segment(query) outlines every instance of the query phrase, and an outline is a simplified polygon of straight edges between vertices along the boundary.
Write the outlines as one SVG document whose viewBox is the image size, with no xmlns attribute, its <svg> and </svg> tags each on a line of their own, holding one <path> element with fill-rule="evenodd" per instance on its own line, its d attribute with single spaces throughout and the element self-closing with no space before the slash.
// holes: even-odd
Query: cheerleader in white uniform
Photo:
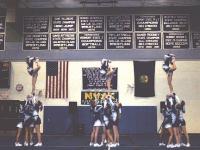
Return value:
<svg viewBox="0 0 200 150">
<path fill-rule="evenodd" d="M 33 136 L 33 132 L 34 124 L 32 116 L 34 115 L 32 115 L 33 113 L 35 108 L 34 107 L 33 97 L 32 95 L 28 95 L 25 103 L 24 110 L 24 121 L 23 125 L 25 129 L 25 139 L 24 146 L 26 146 L 26 147 L 30 145 L 31 147 L 33 144 L 32 138 Z"/>
<path fill-rule="evenodd" d="M 168 55 L 164 55 L 164 60 L 163 69 L 166 73 L 167 74 L 167 78 L 169 89 L 171 94 L 174 92 L 173 89 L 172 81 L 173 73 L 177 68 L 176 66 L 175 59 L 175 55 L 173 54 L 166 54 Z"/>
<path fill-rule="evenodd" d="M 112 112 L 114 105 L 114 103 L 112 101 L 111 96 L 108 95 L 104 101 L 104 112 L 103 119 L 105 126 L 106 131 L 106 135 L 108 142 L 107 146 L 110 147 L 116 147 L 116 144 L 114 142 L 113 137 L 111 133 L 111 131 L 113 127 L 113 121 Z"/>
<path fill-rule="evenodd" d="M 35 86 L 37 81 L 38 73 L 38 72 L 40 69 L 41 68 L 39 64 L 39 58 L 37 57 L 33 57 L 27 56 L 26 59 L 27 66 L 27 70 L 30 76 L 31 74 L 32 78 L 32 94 L 36 93 L 35 92 Z"/>
<path fill-rule="evenodd" d="M 172 126 L 172 102 L 170 98 L 170 95 L 168 95 L 167 94 L 165 103 L 166 109 L 163 110 L 163 114 L 164 118 L 163 125 L 162 123 L 163 128 L 167 129 L 168 133 L 169 131 L 169 136 L 167 144 L 167 146 L 165 147 L 169 148 L 173 148 L 173 140 L 172 142 L 174 134 Z"/>
<path fill-rule="evenodd" d="M 186 138 L 186 140 L 187 144 L 181 143 L 181 147 L 182 146 L 190 147 L 190 141 L 189 136 L 186 129 L 186 124 L 183 114 L 184 116 L 185 110 L 185 101 L 184 103 L 183 99 L 179 105 L 177 105 L 177 110 L 178 108 L 179 114 L 178 118 L 180 129 L 180 135 L 183 133 Z"/>
<path fill-rule="evenodd" d="M 42 111 L 43 107 L 43 105 L 41 101 L 39 101 L 38 97 L 34 96 L 35 100 L 33 101 L 35 102 L 34 105 L 35 111 L 34 109 L 33 114 L 32 118 L 33 116 L 34 126 L 36 131 L 37 137 L 37 143 L 33 146 L 37 147 L 41 147 L 43 145 L 42 142 L 40 129 L 41 119 L 39 116 L 39 111 Z"/>
<path fill-rule="evenodd" d="M 179 109 L 178 111 L 177 106 L 181 105 L 180 104 L 178 101 L 177 97 L 174 93 L 173 96 L 172 95 L 169 99 L 172 103 L 173 101 L 172 106 L 172 115 L 171 113 L 172 117 L 172 124 L 174 135 L 176 140 L 176 144 L 173 146 L 179 148 L 181 146 L 180 143 L 180 139 L 179 124 Z"/>
<path fill-rule="evenodd" d="M 106 59 L 102 59 L 101 64 L 101 66 L 100 73 L 103 75 L 101 76 L 106 78 L 106 85 L 108 90 L 112 89 L 111 88 L 111 83 L 113 76 L 115 70 L 110 67 L 111 60 Z"/>
<path fill-rule="evenodd" d="M 121 107 L 122 107 L 121 103 L 117 102 L 114 104 L 114 106 L 112 110 L 112 116 L 113 128 L 114 140 L 114 144 L 117 146 L 121 145 L 119 143 L 119 120 L 121 116 Z"/>
<path fill-rule="evenodd" d="M 20 136 L 23 128 L 24 116 L 24 105 L 22 101 L 19 106 L 19 122 L 16 127 L 17 128 L 16 135 L 15 143 L 15 147 L 21 147 L 22 145 L 19 141 Z"/>
<path fill-rule="evenodd" d="M 103 110 L 103 106 L 99 105 L 98 106 L 95 100 L 94 100 L 92 101 L 91 102 L 91 106 L 92 120 L 93 128 L 91 134 L 90 144 L 88 145 L 96 147 L 100 147 L 100 146 L 97 141 L 98 137 L 99 130 L 100 126 L 102 126 L 101 118 L 101 114 Z"/>
<path fill-rule="evenodd" d="M 28 143 L 30 140 L 30 144 L 29 145 L 32 146 L 33 144 L 32 138 L 33 132 L 33 128 L 37 129 L 36 130 L 37 138 L 38 142 L 33 146 L 37 147 L 41 147 L 42 145 L 40 129 L 41 120 L 38 113 L 43 109 L 42 103 L 38 100 L 36 96 L 31 96 L 29 95 L 25 104 L 24 110 L 25 116 L 24 122 L 25 132 L 25 139 L 24 146 L 28 146 Z"/>
</svg>

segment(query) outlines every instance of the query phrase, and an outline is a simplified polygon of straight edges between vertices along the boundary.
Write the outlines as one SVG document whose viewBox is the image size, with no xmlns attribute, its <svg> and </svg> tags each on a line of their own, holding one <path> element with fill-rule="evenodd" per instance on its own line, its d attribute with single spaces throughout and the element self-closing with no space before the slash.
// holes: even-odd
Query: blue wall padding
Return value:
<svg viewBox="0 0 200 150">
<path fill-rule="evenodd" d="M 84 130 L 84 134 L 89 134 L 92 128 L 91 121 L 90 107 L 86 106 L 82 107 L 78 107 L 78 113 L 70 113 L 69 111 L 69 107 L 65 106 L 45 106 L 44 111 L 44 134 L 73 134 L 75 129 L 80 127 L 78 126 L 81 126 Z M 120 122 L 120 133 L 123 134 L 131 134 L 140 133 L 144 134 L 151 133 L 156 133 L 157 127 L 157 110 L 156 106 L 124 106 L 122 109 L 122 114 Z"/>
</svg>

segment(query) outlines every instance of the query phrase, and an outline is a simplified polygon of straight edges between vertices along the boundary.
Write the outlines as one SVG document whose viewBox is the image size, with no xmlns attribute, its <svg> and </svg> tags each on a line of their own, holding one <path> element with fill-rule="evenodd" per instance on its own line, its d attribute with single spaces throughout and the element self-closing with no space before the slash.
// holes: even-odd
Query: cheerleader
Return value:
<svg viewBox="0 0 200 150">
<path fill-rule="evenodd" d="M 113 127 L 114 141 L 115 145 L 117 146 L 121 145 L 119 143 L 119 121 L 121 114 L 121 107 L 122 107 L 121 103 L 118 102 L 116 103 L 115 104 L 112 111 L 112 115 Z"/>
<path fill-rule="evenodd" d="M 181 147 L 182 146 L 190 147 L 190 142 L 188 133 L 187 133 L 185 120 L 183 116 L 183 115 L 185 112 L 185 103 L 182 99 L 181 103 L 176 106 L 178 111 L 179 111 L 179 115 L 178 120 L 179 120 L 180 132 L 179 132 L 181 136 L 182 132 L 186 138 L 186 140 L 187 144 L 181 143 Z"/>
<path fill-rule="evenodd" d="M 164 56 L 164 60 L 163 69 L 166 73 L 167 75 L 167 79 L 170 92 L 171 93 L 173 93 L 173 87 L 172 82 L 173 72 L 177 69 L 175 61 L 175 55 L 173 54 L 167 54 L 165 55 Z"/>
<path fill-rule="evenodd" d="M 101 64 L 100 73 L 105 76 L 107 72 L 109 67 L 109 63 L 111 63 L 111 60 L 105 59 L 104 58 L 101 60 Z"/>
<path fill-rule="evenodd" d="M 106 75 L 106 85 L 108 90 L 111 90 L 111 85 L 112 87 L 111 83 L 114 73 L 114 68 L 113 70 L 110 66 L 108 69 L 108 71 Z"/>
<path fill-rule="evenodd" d="M 106 145 L 109 147 L 116 147 L 116 144 L 113 143 L 114 139 L 113 141 L 113 135 L 112 137 L 111 131 L 113 127 L 112 112 L 112 108 L 114 105 L 110 96 L 107 96 L 104 102 L 104 112 L 103 119 L 105 126 L 106 132 L 106 136 L 104 137 L 107 137 L 108 144 Z"/>
<path fill-rule="evenodd" d="M 159 146 L 165 146 L 166 144 L 164 142 L 164 137 L 165 133 L 166 129 L 165 131 L 165 126 L 167 122 L 164 122 L 169 119 L 165 116 L 167 116 L 166 113 L 166 105 L 163 105 L 161 108 L 161 112 L 163 116 L 163 118 L 164 118 L 162 123 L 158 132 L 159 133 L 160 143 L 159 141 Z"/>
<path fill-rule="evenodd" d="M 102 59 L 101 63 L 101 67 L 100 72 L 102 74 L 102 78 L 103 76 L 106 80 L 106 85 L 108 90 L 112 89 L 111 88 L 111 83 L 113 76 L 115 70 L 110 67 L 111 60 L 106 59 Z"/>
<path fill-rule="evenodd" d="M 30 145 L 31 146 L 33 145 L 33 141 L 32 141 L 34 124 L 32 116 L 34 109 L 33 96 L 29 95 L 28 95 L 25 103 L 24 110 L 24 121 L 23 125 L 25 129 L 25 139 L 24 146 L 26 147 Z"/>
<path fill-rule="evenodd" d="M 175 96 L 173 97 L 169 97 L 173 100 L 172 111 L 172 115 L 171 113 L 172 117 L 172 124 L 174 135 L 176 140 L 176 144 L 173 146 L 179 148 L 180 146 L 180 139 L 179 124 L 179 110 L 177 108 L 178 105 L 179 107 L 180 103 L 178 103 L 176 98 Z"/>
<path fill-rule="evenodd" d="M 107 143 L 106 131 L 105 124 L 103 119 L 104 115 L 104 109 L 101 115 L 102 123 L 102 134 L 101 141 L 102 139 L 100 146 L 102 146 Z"/>
<path fill-rule="evenodd" d="M 37 81 L 38 73 L 38 72 L 40 69 L 41 68 L 39 64 L 39 58 L 37 57 L 33 57 L 27 56 L 26 59 L 27 66 L 27 70 L 30 76 L 31 74 L 32 78 L 32 94 L 34 94 L 35 90 L 35 86 Z"/>
<path fill-rule="evenodd" d="M 19 122 L 16 127 L 17 128 L 16 133 L 15 143 L 15 147 L 20 147 L 23 145 L 19 142 L 19 138 L 21 134 L 23 128 L 24 114 L 24 104 L 22 104 L 22 101 L 19 106 Z"/>
<path fill-rule="evenodd" d="M 41 120 L 38 114 L 42 109 L 43 108 L 42 103 L 38 100 L 36 96 L 31 96 L 29 95 L 25 104 L 24 110 L 25 114 L 24 124 L 25 130 L 25 139 L 24 146 L 28 146 L 28 140 L 29 142 L 30 140 L 30 144 L 29 145 L 32 146 L 33 144 L 32 140 L 33 134 L 33 129 L 35 128 L 37 136 L 37 138 L 38 142 L 33 146 L 37 147 L 41 147 L 42 145 L 40 129 Z"/>
<path fill-rule="evenodd" d="M 102 124 L 101 121 L 101 114 L 103 110 L 103 106 L 101 106 L 97 105 L 96 101 L 94 100 L 92 101 L 91 102 L 91 110 L 93 121 L 92 120 L 93 124 L 93 128 L 91 134 L 90 140 L 90 144 L 88 145 L 96 147 L 100 147 L 100 146 L 97 141 L 98 137 L 99 129 Z"/>
<path fill-rule="evenodd" d="M 168 133 L 169 131 L 169 136 L 167 144 L 167 146 L 165 147 L 169 148 L 173 148 L 173 142 L 172 144 L 173 137 L 174 133 L 173 135 L 172 120 L 172 104 L 169 98 L 171 97 L 168 95 L 167 94 L 165 103 L 166 109 L 163 110 L 164 121 L 163 122 L 162 127 L 166 129 L 167 129 Z"/>
<path fill-rule="evenodd" d="M 34 106 L 35 110 L 34 109 L 33 114 L 32 118 L 33 116 L 34 126 L 36 131 L 37 137 L 37 143 L 33 146 L 37 147 L 41 147 L 43 144 L 42 145 L 41 135 L 40 128 L 41 120 L 39 116 L 39 111 L 42 111 L 43 110 L 43 106 L 42 102 L 38 100 L 39 99 L 35 97 L 34 103 L 35 101 L 35 108 Z"/>
</svg>

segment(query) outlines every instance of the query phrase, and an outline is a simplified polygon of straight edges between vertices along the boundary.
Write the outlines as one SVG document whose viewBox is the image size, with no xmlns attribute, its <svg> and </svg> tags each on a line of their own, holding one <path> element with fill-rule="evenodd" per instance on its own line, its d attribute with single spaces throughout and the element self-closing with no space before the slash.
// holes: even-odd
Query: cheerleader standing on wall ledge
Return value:
<svg viewBox="0 0 200 150">
<path fill-rule="evenodd" d="M 167 78 L 169 89 L 171 94 L 174 93 L 172 82 L 173 72 L 177 69 L 175 61 L 175 55 L 173 54 L 168 54 L 164 55 L 164 60 L 163 69 L 166 73 L 167 74 Z"/>
</svg>

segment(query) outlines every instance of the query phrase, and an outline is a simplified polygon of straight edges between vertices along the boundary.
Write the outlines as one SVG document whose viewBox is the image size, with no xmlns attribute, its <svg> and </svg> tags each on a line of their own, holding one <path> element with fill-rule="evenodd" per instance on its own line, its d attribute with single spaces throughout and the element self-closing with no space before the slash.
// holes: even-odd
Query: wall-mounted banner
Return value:
<svg viewBox="0 0 200 150">
<path fill-rule="evenodd" d="M 106 78 L 101 76 L 103 75 L 100 72 L 100 68 L 95 67 L 91 67 L 89 68 L 82 68 L 82 71 L 83 89 L 107 89 L 106 84 Z M 116 90 L 117 90 L 117 72 L 118 72 L 117 68 L 112 68 L 115 70 L 111 81 L 111 89 Z"/>
<path fill-rule="evenodd" d="M 0 61 L 0 89 L 3 88 L 10 88 L 10 77 L 11 67 L 11 63 L 7 61 L 4 62 Z"/>
<path fill-rule="evenodd" d="M 49 30 L 49 16 L 24 16 L 23 21 L 23 31 L 26 32 L 30 32 L 28 33 L 32 32 L 33 33 L 38 32 L 42 33 L 40 32 L 48 32 Z"/>
<path fill-rule="evenodd" d="M 102 104 L 105 99 L 105 98 L 108 94 L 111 95 L 113 102 L 118 101 L 118 99 L 119 95 L 117 91 L 115 92 L 106 92 L 90 91 L 82 91 L 81 94 L 81 104 L 84 105 L 90 105 L 90 102 L 93 100 L 97 100 L 97 104 Z"/>
<path fill-rule="evenodd" d="M 135 15 L 135 31 L 160 31 L 160 15 Z"/>
<path fill-rule="evenodd" d="M 161 49 L 161 33 L 155 32 L 147 33 L 149 32 L 137 32 L 139 33 L 135 33 L 136 47 L 138 49 Z"/>
<path fill-rule="evenodd" d="M 133 35 L 132 33 L 128 33 L 122 32 L 124 33 L 107 33 L 107 49 L 132 49 L 133 47 Z"/>
<path fill-rule="evenodd" d="M 4 16 L 0 16 L 0 32 L 4 33 L 5 31 L 5 24 L 6 26 L 5 19 L 7 17 Z"/>
<path fill-rule="evenodd" d="M 101 31 L 105 31 L 104 18 L 104 16 L 79 16 L 79 32 L 90 32 Z"/>
<path fill-rule="evenodd" d="M 5 34 L 0 34 L 0 50 L 4 50 L 5 48 Z"/>
<path fill-rule="evenodd" d="M 188 31 L 189 29 L 189 24 L 190 24 L 189 22 L 190 18 L 189 20 L 189 15 L 185 15 L 181 14 L 182 15 L 163 15 L 163 30 L 166 31 Z"/>
<path fill-rule="evenodd" d="M 192 48 L 197 49 L 195 48 L 200 48 L 200 32 L 195 32 L 193 33 L 192 34 Z"/>
<path fill-rule="evenodd" d="M 104 37 L 104 33 L 79 33 L 79 49 L 104 49 L 105 47 Z"/>
<path fill-rule="evenodd" d="M 48 50 L 49 44 L 49 35 L 47 34 L 24 34 L 23 41 L 23 50 Z"/>
<path fill-rule="evenodd" d="M 189 32 L 169 32 L 167 33 L 163 33 L 163 38 L 164 44 L 163 42 L 164 49 L 188 49 L 190 44 L 188 43 L 190 43 Z"/>
<path fill-rule="evenodd" d="M 55 34 L 51 34 L 51 49 L 54 50 L 67 50 L 76 49 L 76 34 L 72 33 L 53 33 Z"/>
<path fill-rule="evenodd" d="M 46 90 L 45 97 L 48 98 L 57 98 L 64 99 L 68 98 L 68 61 L 47 61 L 46 64 Z"/>
<path fill-rule="evenodd" d="M 133 27 L 132 23 L 133 22 L 132 20 L 132 16 L 130 15 L 115 15 L 113 16 L 108 16 L 106 17 L 107 21 L 107 31 L 132 31 L 132 25 Z"/>
<path fill-rule="evenodd" d="M 150 97 L 155 96 L 154 82 L 155 66 L 155 61 L 134 61 L 134 66 L 135 84 L 135 96 L 140 97 Z"/>
<path fill-rule="evenodd" d="M 51 19 L 51 31 L 54 32 L 76 32 L 76 16 L 52 16 Z"/>
</svg>

